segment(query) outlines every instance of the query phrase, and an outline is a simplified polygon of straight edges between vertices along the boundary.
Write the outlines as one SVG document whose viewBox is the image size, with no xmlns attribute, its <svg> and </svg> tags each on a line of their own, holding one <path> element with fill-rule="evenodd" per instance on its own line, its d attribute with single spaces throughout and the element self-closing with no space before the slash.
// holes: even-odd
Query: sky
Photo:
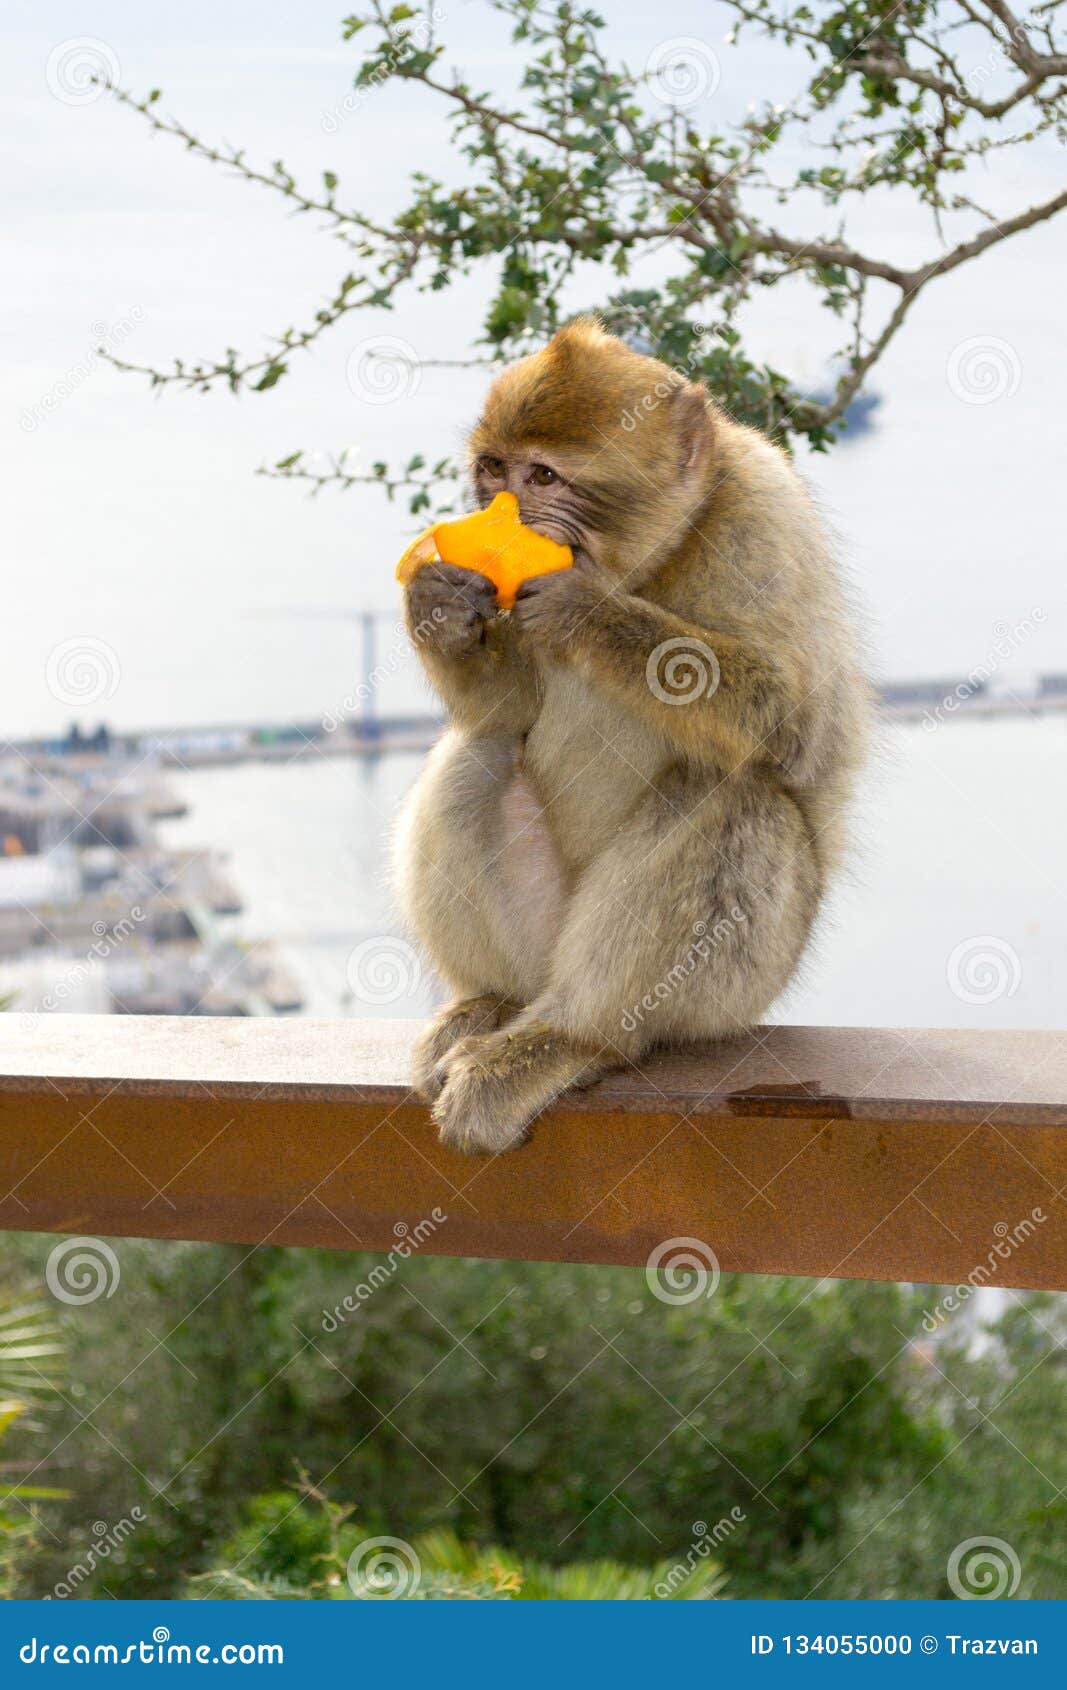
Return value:
<svg viewBox="0 0 1067 1690">
<path fill-rule="evenodd" d="M 258 354 L 271 331 L 309 319 L 345 269 L 341 247 L 275 199 L 193 159 L 106 97 L 81 100 L 66 83 L 72 48 L 88 40 L 136 94 L 162 87 L 160 107 L 208 139 L 246 146 L 251 161 L 285 160 L 298 178 L 341 177 L 341 198 L 382 216 L 400 207 L 412 169 L 450 173 L 441 108 L 415 90 L 383 88 L 345 110 L 358 48 L 340 41 L 341 6 L 227 3 L 162 9 L 115 0 L 40 5 L 8 0 L 0 102 L 13 168 L 5 174 L 3 275 L 5 650 L 0 676 L 0 736 L 56 731 L 76 713 L 62 664 L 72 650 L 107 668 L 106 698 L 92 711 L 123 727 L 322 716 L 351 693 L 357 644 L 349 609 L 395 607 L 394 561 L 414 528 L 405 508 L 368 491 L 308 500 L 297 487 L 256 478 L 256 467 L 294 450 L 353 448 L 362 461 L 455 451 L 478 408 L 485 371 L 424 369 L 414 389 L 389 404 L 372 404 L 345 380 L 349 357 L 376 335 L 398 336 L 423 357 L 469 357 L 491 282 L 486 274 L 434 296 L 406 294 L 399 309 L 349 318 L 267 396 L 159 394 L 93 358 L 101 339 L 137 363 L 217 354 L 230 345 Z M 1062 470 L 1064 216 L 932 287 L 877 373 L 877 429 L 825 458 L 800 458 L 836 532 L 879 673 L 894 677 L 961 675 L 990 659 L 1004 628 L 1026 627 L 999 669 L 1008 675 L 1066 667 Z M 805 77 L 794 56 L 749 37 L 730 48 L 726 7 L 678 0 L 666 11 L 624 1 L 606 6 L 609 47 L 639 67 L 666 37 L 697 40 L 719 69 L 701 117 L 736 120 L 751 98 L 790 99 Z M 775 289 L 751 315 L 753 346 L 807 385 L 824 381 L 834 328 L 793 290 Z M 495 89 L 514 87 L 521 57 L 483 0 L 442 0 L 444 38 L 471 80 Z M 1062 158 L 1051 144 L 1031 157 L 993 155 L 987 194 L 1005 212 L 1056 191 Z M 935 231 L 905 211 L 872 204 L 859 231 L 868 247 L 909 258 L 937 255 Z M 971 342 L 994 345 L 1004 379 L 989 404 L 961 398 L 950 373 Z M 413 669 L 399 661 L 382 704 L 409 705 L 419 692 Z M 603 279 L 586 274 L 574 305 L 596 305 Z"/>
</svg>

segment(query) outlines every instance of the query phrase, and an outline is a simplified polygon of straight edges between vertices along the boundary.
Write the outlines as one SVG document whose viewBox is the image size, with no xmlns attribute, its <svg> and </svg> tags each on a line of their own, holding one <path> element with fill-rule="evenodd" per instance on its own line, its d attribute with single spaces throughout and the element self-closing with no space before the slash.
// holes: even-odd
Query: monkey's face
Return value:
<svg viewBox="0 0 1067 1690">
<path fill-rule="evenodd" d="M 631 580 L 654 570 L 707 488 L 712 426 L 708 395 L 655 360 L 637 353 L 589 321 L 577 321 L 558 333 L 547 347 L 503 372 L 494 383 L 470 442 L 472 482 L 477 501 L 482 508 L 503 490 L 517 496 L 522 522 L 557 541 L 585 550 L 598 562 Z"/>
<path fill-rule="evenodd" d="M 485 451 L 476 456 L 473 466 L 473 484 L 478 505 L 484 508 L 502 491 L 512 492 L 518 499 L 521 519 L 526 525 L 555 540 L 575 547 L 585 545 L 588 538 L 588 511 L 584 504 L 580 488 L 566 476 L 559 457 L 554 464 L 526 449 L 501 450 L 499 452 Z"/>
</svg>

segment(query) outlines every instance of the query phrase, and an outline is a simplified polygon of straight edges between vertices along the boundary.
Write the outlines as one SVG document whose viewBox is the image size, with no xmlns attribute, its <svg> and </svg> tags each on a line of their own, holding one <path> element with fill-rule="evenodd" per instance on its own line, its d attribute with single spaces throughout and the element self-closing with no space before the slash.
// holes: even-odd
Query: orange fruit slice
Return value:
<svg viewBox="0 0 1067 1690">
<path fill-rule="evenodd" d="M 557 543 L 524 525 L 520 520 L 518 498 L 510 492 L 500 492 L 487 508 L 457 520 L 440 523 L 424 530 L 403 554 L 396 568 L 396 579 L 405 585 L 423 564 L 437 560 L 479 572 L 495 584 L 501 609 L 512 609 L 520 585 L 529 578 L 571 567 L 573 560 L 572 548 Z"/>
</svg>

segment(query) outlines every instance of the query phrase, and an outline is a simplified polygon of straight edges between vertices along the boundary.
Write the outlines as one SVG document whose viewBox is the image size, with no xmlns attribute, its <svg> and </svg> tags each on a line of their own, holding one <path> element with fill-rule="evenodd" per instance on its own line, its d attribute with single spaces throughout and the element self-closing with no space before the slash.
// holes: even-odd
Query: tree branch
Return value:
<svg viewBox="0 0 1067 1690">
<path fill-rule="evenodd" d="M 651 68 L 635 75 L 605 56 L 596 16 L 569 3 L 489 0 L 511 22 L 525 58 L 522 88 L 514 111 L 439 67 L 443 48 L 419 39 L 417 16 L 406 7 L 365 0 L 366 14 L 346 19 L 346 40 L 369 26 L 378 35 L 356 71 L 356 88 L 411 82 L 444 100 L 467 176 L 458 189 L 416 171 L 409 197 L 390 221 L 338 203 L 336 175 L 324 170 L 322 190 L 302 189 L 282 162 L 258 168 L 238 149 L 211 145 L 156 109 L 157 92 L 142 100 L 114 87 L 117 100 L 195 155 L 283 198 L 297 214 L 313 214 L 361 260 L 307 326 L 272 338 L 262 356 L 245 360 L 237 352 L 164 371 L 105 357 L 160 384 L 268 391 L 287 371 L 293 353 L 310 349 L 336 322 L 365 307 L 388 306 L 407 281 L 439 291 L 476 266 L 492 267 L 497 281 L 482 336 L 492 361 L 545 339 L 569 308 L 569 286 L 587 260 L 612 279 L 595 301 L 607 318 L 667 362 L 701 380 L 743 421 L 822 447 L 903 323 L 917 294 L 938 277 L 1067 208 L 1067 191 L 1005 219 L 978 204 L 964 170 L 1067 123 L 1067 55 L 1054 31 L 1058 0 L 1019 21 L 1007 0 L 925 0 L 921 8 L 868 0 L 784 0 L 786 11 L 772 13 L 772 0 L 727 0 L 740 19 L 793 44 L 813 61 L 805 86 L 788 107 L 766 105 L 723 133 L 701 133 L 695 103 L 657 88 Z M 826 405 L 799 397 L 787 376 L 746 356 L 742 341 L 743 309 L 757 291 L 799 272 L 817 288 L 822 304 L 852 325 L 840 355 L 845 369 Z M 938 236 L 949 215 L 988 223 L 930 261 L 909 267 L 854 244 L 845 214 L 857 195 L 886 184 L 930 209 Z M 426 502 L 435 484 L 416 469 L 351 473 L 343 456 L 323 469 L 296 454 L 260 472 L 310 487 L 374 485 Z M 784 204 L 811 190 L 841 210 L 833 228 L 787 234 L 764 215 L 768 189 Z M 662 276 L 640 288 L 630 281 L 637 259 L 662 250 L 669 258 Z M 800 135 L 811 158 L 794 176 L 776 162 Z M 889 315 L 867 335 L 863 318 L 883 307 Z M 892 302 L 865 284 L 877 281 L 898 291 Z M 1001 131 L 996 126 L 1013 110 L 1022 114 Z M 967 58 L 978 41 L 985 60 Z"/>
<path fill-rule="evenodd" d="M 943 274 L 976 257 L 993 246 L 1010 237 L 1049 219 L 1067 207 L 1067 189 L 1049 200 L 983 230 L 971 240 L 961 243 L 943 256 L 909 273 L 905 279 L 906 288 L 910 294 L 924 286 L 936 275 Z"/>
</svg>

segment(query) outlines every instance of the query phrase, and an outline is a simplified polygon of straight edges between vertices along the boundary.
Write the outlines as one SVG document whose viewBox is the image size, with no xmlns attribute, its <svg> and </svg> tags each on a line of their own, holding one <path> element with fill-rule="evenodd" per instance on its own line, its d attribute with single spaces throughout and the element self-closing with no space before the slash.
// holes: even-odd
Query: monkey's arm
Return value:
<svg viewBox="0 0 1067 1690">
<path fill-rule="evenodd" d="M 761 654 L 754 640 L 737 631 L 702 626 L 615 586 L 610 577 L 597 569 L 576 569 L 524 583 L 514 613 L 522 634 L 556 661 L 570 663 L 591 683 L 694 760 L 715 761 L 730 769 L 750 760 L 764 759 L 792 771 L 802 755 L 799 712 L 808 688 L 799 661 Z"/>
<path fill-rule="evenodd" d="M 418 570 L 404 591 L 404 616 L 409 635 L 433 687 L 443 701 L 454 724 L 474 737 L 525 733 L 532 725 L 538 709 L 537 673 L 528 653 L 521 650 L 512 623 L 497 613 L 495 590 L 487 579 L 470 571 L 444 564 L 427 564 Z"/>
</svg>

